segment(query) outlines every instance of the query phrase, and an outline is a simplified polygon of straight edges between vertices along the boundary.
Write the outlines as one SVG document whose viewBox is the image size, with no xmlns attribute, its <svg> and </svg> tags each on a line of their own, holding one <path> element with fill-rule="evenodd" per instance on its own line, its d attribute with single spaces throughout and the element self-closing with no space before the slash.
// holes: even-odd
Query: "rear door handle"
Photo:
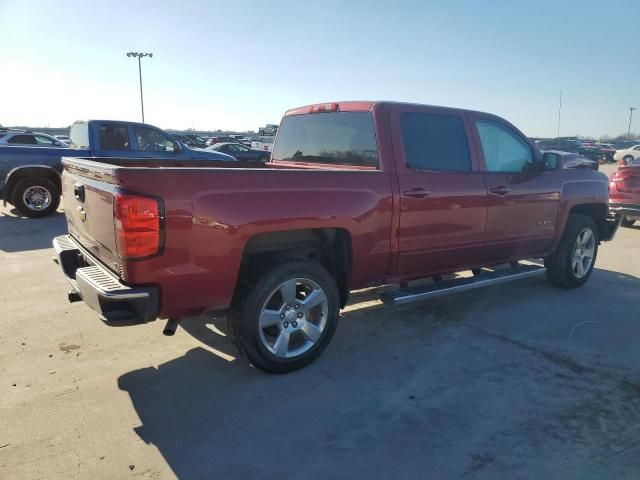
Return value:
<svg viewBox="0 0 640 480">
<path fill-rule="evenodd" d="M 508 187 L 504 186 L 496 186 L 490 188 L 489 191 L 491 194 L 498 195 L 502 196 L 507 194 L 511 191 Z"/>
<path fill-rule="evenodd" d="M 429 191 L 425 189 L 420 187 L 416 187 L 409 190 L 404 190 L 403 195 L 407 197 L 418 198 L 422 198 L 426 197 L 430 195 Z"/>
</svg>

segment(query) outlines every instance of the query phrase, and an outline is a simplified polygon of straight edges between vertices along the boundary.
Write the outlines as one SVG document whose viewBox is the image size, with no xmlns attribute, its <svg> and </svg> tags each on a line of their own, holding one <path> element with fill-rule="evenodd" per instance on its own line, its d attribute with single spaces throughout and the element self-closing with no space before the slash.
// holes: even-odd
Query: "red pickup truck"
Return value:
<svg viewBox="0 0 640 480">
<path fill-rule="evenodd" d="M 640 220 L 640 162 L 633 161 L 628 164 L 624 164 L 619 166 L 617 171 L 610 176 L 610 210 L 618 215 L 622 216 L 622 225 L 626 227 L 632 227 L 636 221 Z"/>
<path fill-rule="evenodd" d="M 550 282 L 564 288 L 579 287 L 590 277 L 600 242 L 611 239 L 620 222 L 608 217 L 608 178 L 573 158 L 566 166 L 560 153 L 542 153 L 514 126 L 495 115 L 465 110 L 402 103 L 357 101 L 312 105 L 287 111 L 281 123 L 270 161 L 263 165 L 118 159 L 64 158 L 63 195 L 69 234 L 54 239 L 57 260 L 72 286 L 68 299 L 88 303 L 108 325 L 123 325 L 167 318 L 166 333 L 173 333 L 180 317 L 226 312 L 229 338 L 256 367 L 273 372 L 287 372 L 307 365 L 321 353 L 332 337 L 351 290 L 378 285 L 399 284 L 401 288 L 383 293 L 383 301 L 396 304 L 519 278 L 545 269 Z M 475 275 L 443 280 L 442 274 L 471 270 Z M 544 258 L 544 267 L 519 264 L 519 259 Z M 429 277 L 436 281 L 408 286 L 408 282 Z"/>
</svg>

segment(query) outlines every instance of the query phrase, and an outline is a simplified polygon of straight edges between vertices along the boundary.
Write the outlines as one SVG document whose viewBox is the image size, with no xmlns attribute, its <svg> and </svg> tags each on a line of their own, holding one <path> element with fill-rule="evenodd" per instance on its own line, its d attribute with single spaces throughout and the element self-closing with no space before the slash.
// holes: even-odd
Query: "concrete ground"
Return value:
<svg viewBox="0 0 640 480">
<path fill-rule="evenodd" d="M 424 478 L 517 479 L 638 479 L 640 468 L 640 227 L 620 230 L 614 242 L 602 245 L 592 279 L 582 288 L 571 291 L 556 290 L 541 277 L 397 308 L 382 307 L 373 291 L 355 294 L 332 343 L 318 361 L 301 371 L 282 376 L 266 375 L 239 359 L 214 322 L 187 321 L 173 339 L 161 336 L 162 323 L 119 329 L 105 327 L 85 305 L 66 303 L 67 284 L 51 258 L 50 238 L 65 231 L 63 214 L 39 220 L 20 219 L 7 207 L 0 214 L 0 479 L 216 478 L 405 479 Z"/>
</svg>

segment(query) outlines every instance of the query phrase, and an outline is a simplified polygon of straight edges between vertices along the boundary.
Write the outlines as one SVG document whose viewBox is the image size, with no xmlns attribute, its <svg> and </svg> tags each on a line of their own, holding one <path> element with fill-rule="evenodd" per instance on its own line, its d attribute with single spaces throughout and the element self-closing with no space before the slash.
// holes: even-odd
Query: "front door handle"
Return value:
<svg viewBox="0 0 640 480">
<path fill-rule="evenodd" d="M 430 195 L 429 191 L 425 189 L 420 187 L 416 187 L 409 190 L 404 190 L 403 195 L 407 197 L 418 198 L 422 198 L 426 197 Z"/>
<path fill-rule="evenodd" d="M 500 185 L 501 186 L 490 187 L 489 191 L 491 194 L 503 196 L 508 194 L 511 191 L 508 187 Z"/>
</svg>

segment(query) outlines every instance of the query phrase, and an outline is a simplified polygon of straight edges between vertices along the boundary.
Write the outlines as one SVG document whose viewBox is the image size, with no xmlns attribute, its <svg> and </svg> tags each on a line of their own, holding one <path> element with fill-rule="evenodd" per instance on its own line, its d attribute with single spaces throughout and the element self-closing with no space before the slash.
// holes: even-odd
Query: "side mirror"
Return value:
<svg viewBox="0 0 640 480">
<path fill-rule="evenodd" d="M 541 162 L 544 170 L 548 171 L 557 169 L 560 163 L 560 155 L 556 153 L 550 152 L 545 152 L 542 156 L 542 160 Z"/>
</svg>

